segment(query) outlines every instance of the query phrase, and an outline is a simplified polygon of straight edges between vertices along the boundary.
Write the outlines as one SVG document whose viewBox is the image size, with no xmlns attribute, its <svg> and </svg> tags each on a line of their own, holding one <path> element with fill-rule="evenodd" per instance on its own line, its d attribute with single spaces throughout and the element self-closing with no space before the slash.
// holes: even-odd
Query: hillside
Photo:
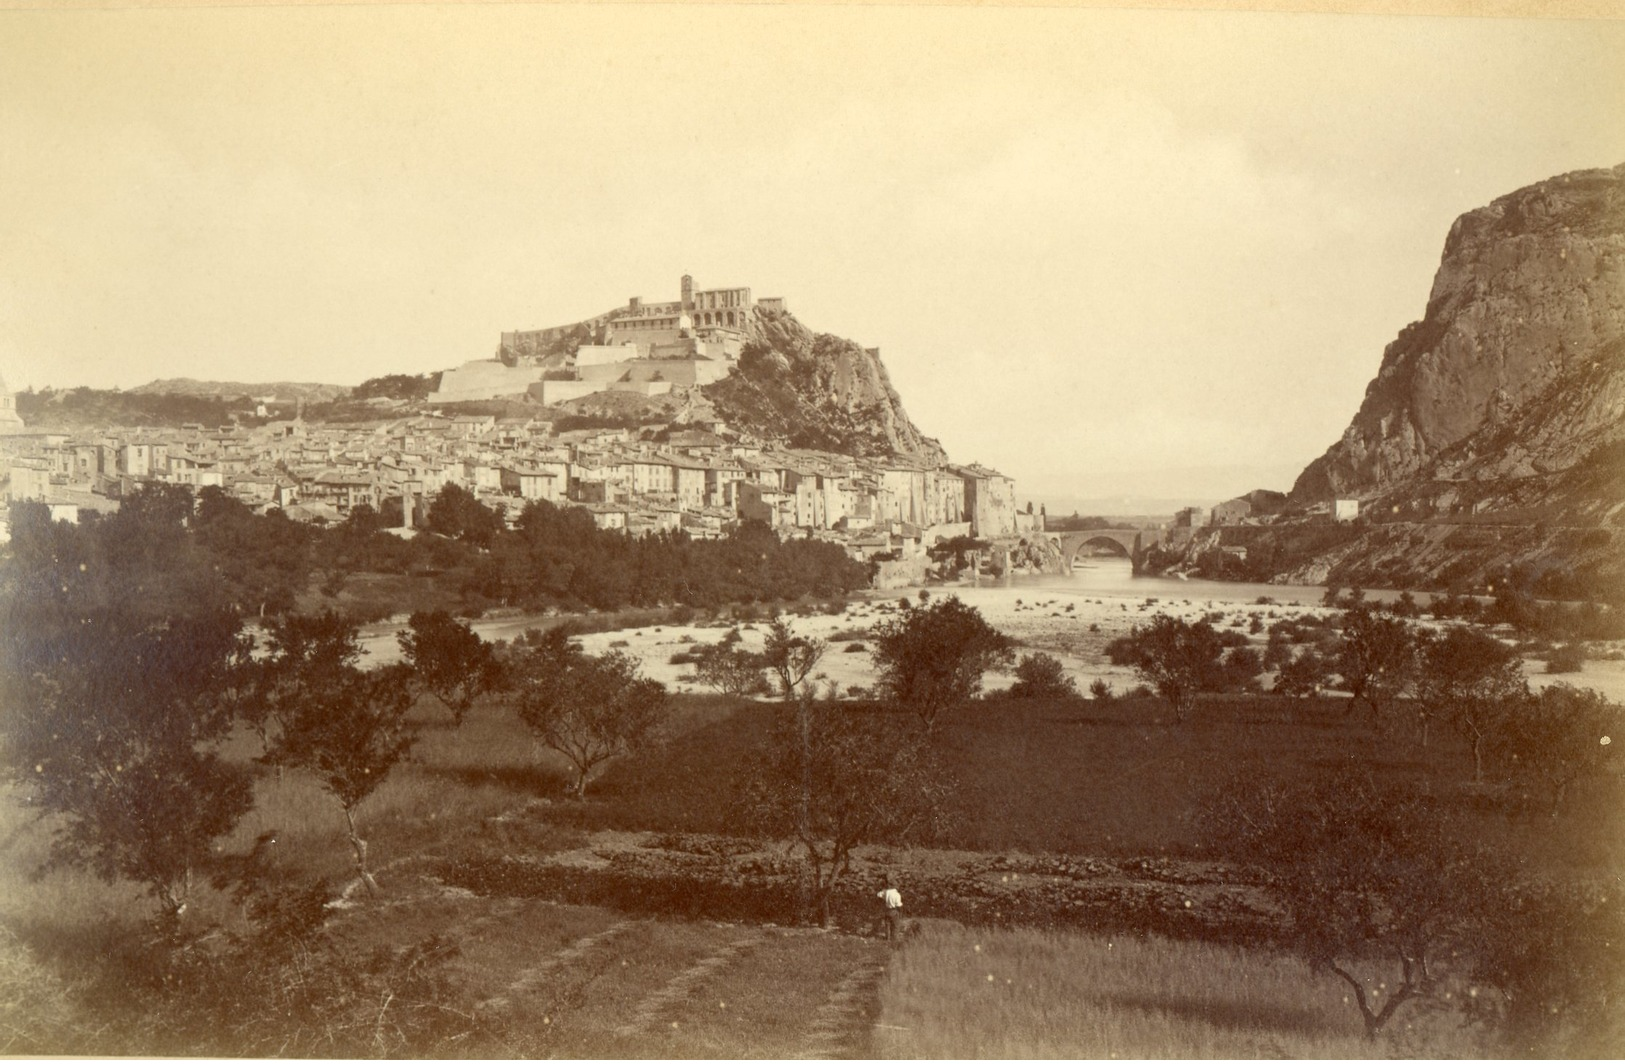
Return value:
<svg viewBox="0 0 1625 1064">
<path fill-rule="evenodd" d="M 1423 319 L 1406 326 L 1385 351 L 1364 400 L 1342 437 L 1298 476 L 1283 517 L 1271 524 L 1210 530 L 1160 564 L 1210 575 L 1351 586 L 1490 588 L 1512 581 L 1543 595 L 1625 599 L 1625 297 L 1625 170 L 1624 166 L 1561 175 L 1519 190 L 1459 217 L 1449 232 Z M 1341 526 L 1313 513 L 1334 497 L 1359 498 L 1361 518 Z"/>
<path fill-rule="evenodd" d="M 938 460 L 945 458 L 939 441 L 923 435 L 909 418 L 878 354 L 848 339 L 812 331 L 787 312 L 762 314 L 741 354 L 738 367 L 729 377 L 700 389 L 728 426 L 790 446 L 835 451 L 862 457 L 902 455 Z"/>
<path fill-rule="evenodd" d="M 1406 327 L 1387 348 L 1362 404 L 1343 436 L 1299 476 L 1291 494 L 1294 502 L 1305 503 L 1338 495 L 1376 496 L 1423 481 L 1500 480 L 1550 476 L 1579 464 L 1600 447 L 1625 439 L 1618 346 L 1625 333 L 1625 166 L 1566 174 L 1528 186 L 1460 217 L 1450 229 L 1423 319 Z"/>
<path fill-rule="evenodd" d="M 232 400 L 244 397 L 273 397 L 282 402 L 290 402 L 302 399 L 308 402 L 327 402 L 347 396 L 353 390 L 347 386 L 313 383 L 276 382 L 260 383 L 201 381 L 189 378 L 157 379 L 127 391 L 133 394 L 187 396 Z"/>
</svg>

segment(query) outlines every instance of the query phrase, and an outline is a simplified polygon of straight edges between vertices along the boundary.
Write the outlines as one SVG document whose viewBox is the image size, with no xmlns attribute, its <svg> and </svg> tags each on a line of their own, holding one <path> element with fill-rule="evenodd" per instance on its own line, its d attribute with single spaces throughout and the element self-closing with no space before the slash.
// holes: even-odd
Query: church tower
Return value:
<svg viewBox="0 0 1625 1064">
<path fill-rule="evenodd" d="M 0 435 L 20 433 L 25 430 L 25 426 L 16 409 L 15 398 L 4 382 L 4 378 L 0 376 Z"/>
<path fill-rule="evenodd" d="M 681 308 L 682 312 L 691 316 L 694 309 L 693 282 L 691 275 L 684 274 L 681 279 L 680 285 L 681 295 Z"/>
</svg>

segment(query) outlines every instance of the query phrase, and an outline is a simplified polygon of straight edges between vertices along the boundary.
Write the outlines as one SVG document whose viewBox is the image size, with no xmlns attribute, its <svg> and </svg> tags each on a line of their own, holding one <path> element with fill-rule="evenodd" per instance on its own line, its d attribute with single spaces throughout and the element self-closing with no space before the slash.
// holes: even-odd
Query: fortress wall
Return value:
<svg viewBox="0 0 1625 1064">
<path fill-rule="evenodd" d="M 525 392 L 530 385 L 539 379 L 543 371 L 535 367 L 509 367 L 496 360 L 476 360 L 443 372 L 438 388 L 428 399 L 437 402 L 475 401 L 489 399 L 498 396 Z"/>
<path fill-rule="evenodd" d="M 593 366 L 648 357 L 646 346 L 634 344 L 615 344 L 613 345 L 583 345 L 577 350 L 575 363 L 577 367 Z"/>
<path fill-rule="evenodd" d="M 731 367 L 727 363 L 686 359 L 637 359 L 577 367 L 577 372 L 582 381 L 612 382 L 629 375 L 632 382 L 662 381 L 687 386 L 710 383 L 727 375 Z"/>
<path fill-rule="evenodd" d="M 681 337 L 676 316 L 645 319 L 622 319 L 612 323 L 607 339 L 610 344 L 618 345 L 629 342 L 650 346 L 678 341 Z"/>
<path fill-rule="evenodd" d="M 529 387 L 528 391 L 530 395 L 545 404 L 555 404 L 606 390 L 609 382 L 599 381 L 561 381 L 552 380 L 536 382 Z"/>
<path fill-rule="evenodd" d="M 668 381 L 632 381 L 628 382 L 617 381 L 610 382 L 604 390 L 620 392 L 630 392 L 645 396 L 651 396 L 668 394 L 672 388 L 672 383 Z"/>
</svg>

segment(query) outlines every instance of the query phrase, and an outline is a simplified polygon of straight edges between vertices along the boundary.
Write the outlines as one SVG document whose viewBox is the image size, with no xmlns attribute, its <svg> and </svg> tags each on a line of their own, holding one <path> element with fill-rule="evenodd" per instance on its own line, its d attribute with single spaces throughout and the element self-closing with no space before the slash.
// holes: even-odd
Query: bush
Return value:
<svg viewBox="0 0 1625 1064">
<path fill-rule="evenodd" d="M 1099 703 L 1106 703 L 1112 700 L 1113 694 L 1111 686 L 1103 679 L 1098 678 L 1091 683 L 1089 690 L 1091 697 Z"/>
<path fill-rule="evenodd" d="M 1586 651 L 1584 645 L 1579 643 L 1570 643 L 1552 650 L 1545 671 L 1549 674 L 1572 673 L 1581 672 L 1586 658 Z"/>
<path fill-rule="evenodd" d="M 1015 669 L 1016 681 L 1010 689 L 1010 696 L 1018 698 L 1055 698 L 1066 699 L 1078 697 L 1075 682 L 1071 677 L 1066 675 L 1062 664 L 1055 656 L 1040 652 L 1021 657 Z"/>
</svg>

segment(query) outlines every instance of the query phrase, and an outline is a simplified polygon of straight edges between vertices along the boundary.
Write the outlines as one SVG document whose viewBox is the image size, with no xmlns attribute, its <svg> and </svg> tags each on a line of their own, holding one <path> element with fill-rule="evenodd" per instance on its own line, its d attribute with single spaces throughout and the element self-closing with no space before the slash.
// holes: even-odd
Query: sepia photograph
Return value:
<svg viewBox="0 0 1625 1064">
<path fill-rule="evenodd" d="M 494 1059 L 1605 1058 L 1625 1057 L 1625 22 L 1610 0 L 1151 0 L 1112 2 L 0 2 L 0 1056 Z"/>
</svg>

